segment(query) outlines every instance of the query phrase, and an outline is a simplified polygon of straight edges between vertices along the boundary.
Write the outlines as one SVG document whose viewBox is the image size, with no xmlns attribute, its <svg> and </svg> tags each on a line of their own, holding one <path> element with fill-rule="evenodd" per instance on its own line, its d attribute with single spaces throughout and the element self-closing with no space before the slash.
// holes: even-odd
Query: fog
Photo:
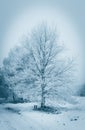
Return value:
<svg viewBox="0 0 85 130">
<path fill-rule="evenodd" d="M 79 74 L 78 72 L 80 83 L 84 82 L 84 68 L 85 63 L 84 56 L 84 47 L 85 49 L 84 42 L 84 22 L 85 20 L 83 16 L 84 14 L 84 10 L 83 6 L 84 4 L 84 0 L 82 4 L 82 2 L 77 3 L 77 1 L 74 2 L 73 0 L 69 2 L 61 0 L 60 1 L 54 0 L 49 2 L 48 0 L 47 1 L 43 1 L 41 2 L 37 0 L 36 2 L 32 0 L 33 1 L 28 1 L 26 0 L 22 1 L 18 0 L 18 3 L 17 0 L 13 1 L 10 0 L 1 2 L 0 0 L 1 5 L 0 14 L 0 26 L 1 30 L 0 35 L 0 64 L 2 64 L 3 58 L 7 56 L 11 48 L 20 43 L 20 42 L 30 31 L 34 26 L 42 22 L 43 21 L 48 23 L 46 24 L 48 24 L 53 27 L 57 27 L 57 29 L 59 36 L 60 40 L 64 43 L 66 47 L 69 51 L 65 53 L 68 55 L 71 55 L 75 57 L 77 57 L 78 66 Z M 75 7 L 76 4 L 76 9 Z"/>
</svg>

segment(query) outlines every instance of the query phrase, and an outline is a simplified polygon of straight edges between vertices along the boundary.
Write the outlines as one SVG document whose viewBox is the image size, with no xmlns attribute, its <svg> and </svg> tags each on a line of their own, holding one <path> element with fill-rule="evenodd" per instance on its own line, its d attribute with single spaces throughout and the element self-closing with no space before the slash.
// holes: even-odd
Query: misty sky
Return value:
<svg viewBox="0 0 85 130">
<path fill-rule="evenodd" d="M 26 28 L 26 26 L 24 26 L 24 22 L 22 22 L 24 20 L 22 19 L 26 19 L 27 15 L 23 18 L 23 15 L 26 10 L 28 10 L 30 17 L 28 15 L 27 22 L 29 22 L 30 20 L 29 26 L 30 26 L 36 21 L 34 21 L 35 18 L 38 22 L 39 19 L 39 16 L 43 17 L 44 15 L 49 18 L 47 19 L 49 20 L 53 18 L 51 13 L 51 15 L 50 17 L 49 15 L 50 13 L 46 14 L 45 11 L 46 10 L 52 9 L 56 11 L 57 12 L 58 8 L 61 12 L 61 15 L 63 11 L 65 15 L 66 13 L 66 17 L 69 17 L 70 21 L 70 23 L 72 23 L 76 31 L 76 32 L 78 39 L 78 44 L 76 44 L 74 51 L 75 50 L 79 50 L 77 49 L 81 48 L 79 55 L 81 55 L 82 59 L 82 71 L 84 71 L 85 73 L 85 57 L 84 59 L 85 51 L 85 1 L 83 0 L 80 1 L 76 0 L 0 0 L 0 64 L 1 64 L 3 59 L 8 53 L 11 47 L 14 46 L 14 42 L 13 44 L 9 42 L 10 41 L 9 39 L 6 43 L 7 36 L 10 40 L 12 36 L 12 38 L 11 42 L 12 42 L 12 40 L 16 42 L 18 36 L 22 34 L 20 33 L 18 33 L 24 29 L 20 29 L 23 23 L 23 28 Z M 71 47 L 71 42 L 73 41 L 70 41 L 72 38 L 70 37 L 70 39 L 66 40 L 68 41 L 69 40 L 69 47 Z M 68 28 L 67 26 L 66 31 L 67 29 L 67 33 L 69 30 L 70 29 L 71 30 L 71 26 Z M 11 25 L 12 27 L 14 23 L 15 24 L 13 29 L 12 31 Z M 71 31 L 70 35 L 73 35 L 74 32 Z M 42 10 L 42 14 L 40 14 L 41 8 Z M 63 26 L 63 22 L 61 22 L 62 27 Z M 16 20 L 19 18 L 20 18 L 20 20 Z M 63 36 L 66 37 L 67 34 Z M 21 25 L 20 26 L 20 22 L 21 20 Z M 14 30 L 16 33 L 13 33 Z M 83 79 L 84 81 L 84 77 L 83 75 Z M 32 17 L 34 17 L 34 19 L 33 19 Z M 10 36 L 7 35 L 11 34 L 10 35 Z M 11 32 L 10 30 L 11 27 Z M 75 38 L 75 33 L 74 35 Z M 35 13 L 33 12 L 37 12 Z M 34 16 L 32 15 L 34 14 Z M 63 21 L 62 19 L 61 21 Z M 19 23 L 19 27 L 18 25 Z M 75 42 L 77 43 L 77 41 Z M 54 16 L 55 18 L 55 15 Z M 17 21 L 19 22 L 16 22 Z M 14 29 L 15 27 L 15 30 Z M 62 31 L 62 28 L 61 29 Z"/>
</svg>

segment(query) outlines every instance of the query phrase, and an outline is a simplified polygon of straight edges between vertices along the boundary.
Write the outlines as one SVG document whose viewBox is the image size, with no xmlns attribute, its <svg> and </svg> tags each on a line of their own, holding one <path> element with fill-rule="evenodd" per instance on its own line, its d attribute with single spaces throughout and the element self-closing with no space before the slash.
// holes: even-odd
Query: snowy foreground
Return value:
<svg viewBox="0 0 85 130">
<path fill-rule="evenodd" d="M 35 111 L 32 109 L 33 105 L 32 103 L 16 104 L 1 104 L 0 107 L 0 130 L 85 130 L 85 98 L 78 98 L 78 103 L 74 105 L 66 105 L 66 109 L 63 109 L 60 114 L 55 114 L 47 113 L 36 111 Z"/>
</svg>

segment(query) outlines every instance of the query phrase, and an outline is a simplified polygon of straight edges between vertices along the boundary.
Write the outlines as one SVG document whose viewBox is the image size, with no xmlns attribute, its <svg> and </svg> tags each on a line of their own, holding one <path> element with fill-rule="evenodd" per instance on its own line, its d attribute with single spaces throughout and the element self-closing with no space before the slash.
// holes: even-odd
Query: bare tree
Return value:
<svg viewBox="0 0 85 130">
<path fill-rule="evenodd" d="M 56 96 L 58 93 L 58 87 L 64 86 L 64 87 L 71 83 L 72 78 L 72 74 L 73 60 L 69 60 L 65 61 L 64 57 L 63 59 L 61 53 L 63 51 L 64 47 L 60 45 L 59 44 L 58 37 L 55 29 L 52 29 L 45 24 L 41 24 L 43 25 L 38 26 L 38 28 L 34 29 L 32 32 L 30 40 L 30 54 L 29 71 L 29 78 L 34 81 L 36 91 L 40 94 L 41 98 L 41 107 L 44 107 L 45 105 L 46 98 L 52 96 Z"/>
</svg>

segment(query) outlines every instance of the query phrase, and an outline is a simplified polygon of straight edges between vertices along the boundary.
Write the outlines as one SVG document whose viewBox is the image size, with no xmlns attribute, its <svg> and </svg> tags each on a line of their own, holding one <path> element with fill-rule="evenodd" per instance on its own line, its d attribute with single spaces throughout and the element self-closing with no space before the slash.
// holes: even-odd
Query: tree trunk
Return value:
<svg viewBox="0 0 85 130">
<path fill-rule="evenodd" d="M 15 94 L 13 92 L 13 102 L 15 102 Z"/>
<path fill-rule="evenodd" d="M 42 89 L 41 100 L 41 108 L 44 108 L 45 106 L 45 89 L 44 91 L 45 87 L 45 84 L 43 84 L 41 85 Z"/>
</svg>

